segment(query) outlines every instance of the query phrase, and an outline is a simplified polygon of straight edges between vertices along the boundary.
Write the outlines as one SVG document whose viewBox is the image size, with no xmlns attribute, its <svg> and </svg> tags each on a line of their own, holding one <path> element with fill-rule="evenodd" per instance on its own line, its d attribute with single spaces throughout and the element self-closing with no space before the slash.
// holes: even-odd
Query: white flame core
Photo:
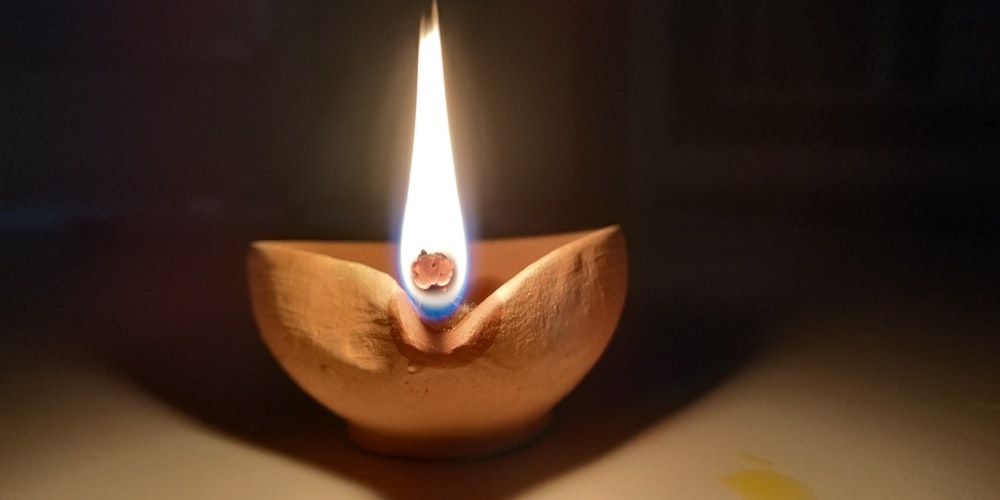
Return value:
<svg viewBox="0 0 1000 500">
<path fill-rule="evenodd" d="M 448 314 L 454 310 L 464 289 L 468 271 L 468 258 L 464 226 L 456 182 L 447 112 L 441 45 L 436 5 L 433 5 L 430 21 L 422 21 L 423 32 L 419 47 L 415 127 L 408 190 L 399 247 L 399 270 L 404 289 L 426 315 L 429 310 L 449 309 Z M 443 253 L 452 259 L 455 269 L 451 282 L 444 290 L 424 291 L 414 285 L 410 267 L 422 250 Z"/>
</svg>

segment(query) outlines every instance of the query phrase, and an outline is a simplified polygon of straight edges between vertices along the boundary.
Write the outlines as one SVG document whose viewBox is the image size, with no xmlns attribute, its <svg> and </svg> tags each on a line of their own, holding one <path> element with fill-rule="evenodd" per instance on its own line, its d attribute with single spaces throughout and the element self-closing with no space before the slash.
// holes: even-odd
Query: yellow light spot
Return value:
<svg viewBox="0 0 1000 500">
<path fill-rule="evenodd" d="M 815 500 L 815 497 L 807 487 L 798 481 L 786 475 L 769 470 L 757 469 L 746 469 L 722 478 L 721 482 L 747 500 Z"/>
</svg>

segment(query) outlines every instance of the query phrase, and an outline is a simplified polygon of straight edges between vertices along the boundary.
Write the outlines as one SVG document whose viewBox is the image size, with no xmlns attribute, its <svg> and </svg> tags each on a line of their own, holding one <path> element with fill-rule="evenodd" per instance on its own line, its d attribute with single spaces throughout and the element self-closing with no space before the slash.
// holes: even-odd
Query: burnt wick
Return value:
<svg viewBox="0 0 1000 500">
<path fill-rule="evenodd" d="M 423 290 L 438 289 L 442 289 L 450 283 L 454 273 L 454 263 L 450 258 L 441 252 L 429 253 L 422 249 L 421 252 L 411 266 L 411 270 L 413 282 L 417 287 Z"/>
</svg>

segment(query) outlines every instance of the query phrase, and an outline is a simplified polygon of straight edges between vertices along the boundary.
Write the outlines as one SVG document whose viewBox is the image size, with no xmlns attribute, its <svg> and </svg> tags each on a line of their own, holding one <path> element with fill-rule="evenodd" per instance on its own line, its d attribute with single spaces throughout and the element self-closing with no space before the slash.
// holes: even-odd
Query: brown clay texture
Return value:
<svg viewBox="0 0 1000 500">
<path fill-rule="evenodd" d="M 545 425 L 551 408 L 575 387 L 600 356 L 612 336 L 625 301 L 627 265 L 624 235 L 617 225 L 594 231 L 532 238 L 484 241 L 471 244 L 470 301 L 479 303 L 446 332 L 427 328 L 394 277 L 394 246 L 386 243 L 265 241 L 253 243 L 247 261 L 255 317 L 264 340 L 280 364 L 305 391 L 351 424 L 351 437 L 363 447 L 379 453 L 428 458 L 448 458 L 489 454 L 526 441 Z"/>
</svg>

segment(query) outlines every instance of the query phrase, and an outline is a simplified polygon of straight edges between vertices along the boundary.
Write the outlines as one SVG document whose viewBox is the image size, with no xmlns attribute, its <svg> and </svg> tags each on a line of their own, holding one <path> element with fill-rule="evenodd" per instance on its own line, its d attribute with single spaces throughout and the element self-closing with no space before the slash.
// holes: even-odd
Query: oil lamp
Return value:
<svg viewBox="0 0 1000 500">
<path fill-rule="evenodd" d="M 424 24 L 419 54 L 417 110 L 410 178 L 402 231 L 398 245 L 380 242 L 254 241 L 248 255 L 248 277 L 255 318 L 262 337 L 279 363 L 302 389 L 348 422 L 349 437 L 362 448 L 381 454 L 434 459 L 485 456 L 528 442 L 549 423 L 552 408 L 578 384 L 603 352 L 616 327 L 626 297 L 627 261 L 624 236 L 618 225 L 585 232 L 466 243 L 449 136 L 436 6 Z"/>
</svg>

